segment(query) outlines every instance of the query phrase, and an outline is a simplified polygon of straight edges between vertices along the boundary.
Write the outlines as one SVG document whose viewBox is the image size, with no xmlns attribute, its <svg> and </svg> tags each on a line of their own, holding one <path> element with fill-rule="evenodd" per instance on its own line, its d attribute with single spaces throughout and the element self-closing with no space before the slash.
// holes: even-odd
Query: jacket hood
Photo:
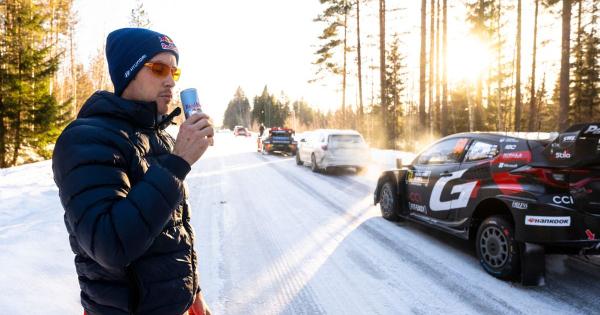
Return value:
<svg viewBox="0 0 600 315">
<path fill-rule="evenodd" d="M 157 128 L 157 106 L 156 102 L 146 102 L 126 100 L 108 91 L 97 91 L 85 102 L 78 114 L 78 118 L 85 118 L 100 115 L 106 115 L 126 120 L 141 128 Z"/>
</svg>

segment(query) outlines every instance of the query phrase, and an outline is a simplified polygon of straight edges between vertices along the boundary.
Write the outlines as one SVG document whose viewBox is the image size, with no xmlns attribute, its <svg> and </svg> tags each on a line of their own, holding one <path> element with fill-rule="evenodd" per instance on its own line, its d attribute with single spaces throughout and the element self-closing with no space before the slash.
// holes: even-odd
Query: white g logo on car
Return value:
<svg viewBox="0 0 600 315">
<path fill-rule="evenodd" d="M 470 182 L 454 186 L 451 191 L 451 194 L 460 193 L 457 199 L 441 202 L 441 195 L 446 184 L 450 181 L 461 177 L 468 169 L 463 170 L 451 173 L 451 176 L 443 177 L 437 181 L 433 188 L 430 199 L 430 207 L 431 211 L 441 211 L 466 207 L 472 192 L 477 185 L 477 181 Z"/>
</svg>

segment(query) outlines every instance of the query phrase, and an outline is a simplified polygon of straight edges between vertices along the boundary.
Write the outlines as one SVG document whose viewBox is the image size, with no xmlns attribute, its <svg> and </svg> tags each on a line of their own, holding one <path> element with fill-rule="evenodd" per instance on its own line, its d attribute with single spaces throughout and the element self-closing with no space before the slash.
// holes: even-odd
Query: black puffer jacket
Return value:
<svg viewBox="0 0 600 315">
<path fill-rule="evenodd" d="M 76 120 L 65 129 L 57 141 L 53 155 L 53 167 L 54 177 L 65 212 L 64 217 L 72 250 L 76 254 L 75 263 L 81 289 L 81 302 L 88 314 L 143 314 L 172 315 L 181 314 L 189 308 L 199 287 L 196 272 L 196 255 L 193 249 L 194 234 L 190 222 L 189 208 L 186 201 L 183 180 L 190 169 L 189 163 L 170 153 L 175 141 L 157 125 L 156 104 L 127 101 L 108 92 L 97 92 L 84 104 Z"/>
</svg>

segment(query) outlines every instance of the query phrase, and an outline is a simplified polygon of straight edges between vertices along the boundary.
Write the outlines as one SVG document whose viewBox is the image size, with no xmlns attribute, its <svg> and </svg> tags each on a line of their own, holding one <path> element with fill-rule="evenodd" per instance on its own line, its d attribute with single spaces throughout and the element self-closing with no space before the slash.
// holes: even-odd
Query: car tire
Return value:
<svg viewBox="0 0 600 315">
<path fill-rule="evenodd" d="M 298 166 L 302 166 L 303 165 L 303 161 L 300 159 L 300 155 L 299 152 L 296 152 L 296 163 Z"/>
<path fill-rule="evenodd" d="M 311 154 L 311 170 L 314 172 L 319 172 L 320 170 L 320 169 L 317 163 L 316 158 L 314 154 L 315 153 Z"/>
<path fill-rule="evenodd" d="M 381 213 L 383 218 L 389 221 L 398 221 L 401 219 L 398 215 L 397 210 L 400 204 L 399 197 L 397 193 L 393 183 L 390 181 L 386 181 L 382 186 L 379 200 Z"/>
<path fill-rule="evenodd" d="M 517 279 L 520 273 L 520 257 L 519 244 L 514 238 L 514 224 L 505 216 L 492 216 L 485 219 L 479 227 L 476 238 L 476 246 L 477 256 L 484 270 L 494 277 L 504 280 L 512 280 Z"/>
</svg>

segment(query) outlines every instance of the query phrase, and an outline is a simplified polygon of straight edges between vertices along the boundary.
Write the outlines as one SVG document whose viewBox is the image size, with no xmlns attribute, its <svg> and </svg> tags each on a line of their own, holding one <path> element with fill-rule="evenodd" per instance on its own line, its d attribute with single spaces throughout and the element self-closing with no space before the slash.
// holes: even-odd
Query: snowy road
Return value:
<svg viewBox="0 0 600 315">
<path fill-rule="evenodd" d="M 380 169 L 375 165 L 362 177 L 346 171 L 328 175 L 312 173 L 309 168 L 296 166 L 293 158 L 255 153 L 255 138 L 236 138 L 227 134 L 217 134 L 216 143 L 187 176 L 193 210 L 193 222 L 197 235 L 201 281 L 204 293 L 215 314 L 521 314 L 597 314 L 600 310 L 600 267 L 562 256 L 549 256 L 547 260 L 547 283 L 544 287 L 529 288 L 497 280 L 486 274 L 480 266 L 470 243 L 412 223 L 395 224 L 381 219 L 378 207 L 372 206 L 372 193 Z M 81 314 L 75 273 L 56 190 L 52 181 L 49 161 L 0 171 L 0 314 Z"/>
</svg>

